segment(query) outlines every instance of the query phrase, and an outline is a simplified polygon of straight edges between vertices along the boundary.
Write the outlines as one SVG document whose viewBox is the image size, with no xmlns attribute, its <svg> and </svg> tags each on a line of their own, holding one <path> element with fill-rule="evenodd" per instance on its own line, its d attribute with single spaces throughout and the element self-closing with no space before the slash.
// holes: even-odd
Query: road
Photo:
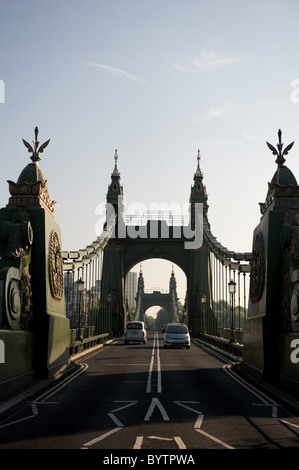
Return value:
<svg viewBox="0 0 299 470">
<path fill-rule="evenodd" d="M 162 335 L 154 333 L 149 335 L 147 343 L 125 345 L 119 339 L 78 359 L 78 366 L 66 376 L 0 417 L 0 449 L 108 449 L 182 451 L 188 449 L 268 449 L 299 448 L 299 418 L 242 380 L 235 372 L 233 363 L 193 341 L 190 349 L 163 349 Z"/>
</svg>

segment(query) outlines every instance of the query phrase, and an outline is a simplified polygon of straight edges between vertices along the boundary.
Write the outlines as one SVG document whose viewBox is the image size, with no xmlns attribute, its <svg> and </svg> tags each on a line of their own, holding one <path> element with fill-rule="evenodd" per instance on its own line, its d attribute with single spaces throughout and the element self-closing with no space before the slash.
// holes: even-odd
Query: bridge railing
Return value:
<svg viewBox="0 0 299 470">
<path fill-rule="evenodd" d="M 181 215 L 175 214 L 171 211 L 146 211 L 141 214 L 132 215 L 128 215 L 124 216 L 124 221 L 126 225 L 131 226 L 146 226 L 148 222 L 153 221 L 162 221 L 166 222 L 170 226 L 188 226 L 190 218 L 189 214 L 185 215 L 183 214 Z"/>
<path fill-rule="evenodd" d="M 250 273 L 250 262 L 252 258 L 252 253 L 238 253 L 230 251 L 221 244 L 217 240 L 213 235 L 208 224 L 204 224 L 204 240 L 209 250 L 210 288 L 211 292 L 210 305 L 203 303 L 202 308 L 205 319 L 203 333 L 206 339 L 220 344 L 224 347 L 234 348 L 241 351 L 243 344 L 243 324 L 247 317 Z M 232 294 L 230 290 L 231 281 L 234 293 Z"/>
<path fill-rule="evenodd" d="M 103 256 L 103 251 L 109 240 L 109 231 L 102 236 L 98 237 L 91 245 L 77 251 L 62 251 L 63 262 L 66 315 L 70 322 L 70 352 L 71 354 L 105 341 L 111 337 L 111 320 L 108 302 L 104 305 L 100 305 L 100 297 L 102 276 Z"/>
</svg>

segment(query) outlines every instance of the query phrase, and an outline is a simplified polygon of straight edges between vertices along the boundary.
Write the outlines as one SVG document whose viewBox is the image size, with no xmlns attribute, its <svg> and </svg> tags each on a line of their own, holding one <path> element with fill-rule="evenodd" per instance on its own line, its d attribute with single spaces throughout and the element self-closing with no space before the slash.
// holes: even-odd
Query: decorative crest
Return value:
<svg viewBox="0 0 299 470">
<path fill-rule="evenodd" d="M 49 143 L 50 139 L 48 140 L 40 146 L 39 147 L 40 142 L 38 140 L 38 133 L 39 131 L 37 126 L 35 129 L 35 138 L 33 141 L 33 148 L 26 140 L 22 139 L 25 146 L 28 150 L 28 152 L 32 152 L 32 156 L 30 157 L 33 162 L 38 162 L 40 159 L 39 154 L 42 153 Z"/>
<path fill-rule="evenodd" d="M 273 155 L 277 155 L 277 158 L 275 162 L 279 165 L 277 166 L 282 166 L 285 161 L 284 155 L 285 156 L 286 156 L 291 148 L 293 147 L 294 141 L 290 144 L 282 151 L 283 147 L 284 144 L 281 141 L 281 135 L 282 133 L 280 129 L 279 129 L 278 133 L 278 137 L 279 141 L 277 145 L 278 152 L 275 147 L 267 142 L 266 142 L 270 150 L 272 151 Z"/>
</svg>

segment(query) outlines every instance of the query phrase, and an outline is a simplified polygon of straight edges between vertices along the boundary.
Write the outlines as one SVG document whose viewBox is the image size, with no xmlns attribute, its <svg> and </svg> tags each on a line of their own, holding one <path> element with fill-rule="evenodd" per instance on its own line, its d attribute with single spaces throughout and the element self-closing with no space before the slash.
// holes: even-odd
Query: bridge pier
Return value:
<svg viewBox="0 0 299 470">
<path fill-rule="evenodd" d="M 31 163 L 24 168 L 16 183 L 9 181 L 10 198 L 7 206 L 0 211 L 0 338 L 5 347 L 5 363 L 0 366 L 0 395 L 11 393 L 35 378 L 46 378 L 54 375 L 59 369 L 67 364 L 69 357 L 69 322 L 65 315 L 65 308 L 63 282 L 63 269 L 61 249 L 61 233 L 53 215 L 55 203 L 50 200 L 46 181 L 38 164 L 40 152 L 48 145 L 48 141 L 40 147 L 37 138 L 39 129 L 35 129 L 34 147 L 24 141 L 27 148 L 32 152 Z"/>
<path fill-rule="evenodd" d="M 249 374 L 259 380 L 265 380 L 287 388 L 298 393 L 299 389 L 299 368 L 297 362 L 292 360 L 292 343 L 295 338 L 299 342 L 299 232 L 299 187 L 295 178 L 291 171 L 284 164 L 284 157 L 287 153 L 282 152 L 281 135 L 279 130 L 279 142 L 276 162 L 278 166 L 269 186 L 265 203 L 260 204 L 262 216 L 260 222 L 253 233 L 253 249 L 251 267 L 250 294 L 248 309 L 248 317 L 245 323 L 244 332 L 244 359 L 242 367 L 244 372 Z"/>
</svg>

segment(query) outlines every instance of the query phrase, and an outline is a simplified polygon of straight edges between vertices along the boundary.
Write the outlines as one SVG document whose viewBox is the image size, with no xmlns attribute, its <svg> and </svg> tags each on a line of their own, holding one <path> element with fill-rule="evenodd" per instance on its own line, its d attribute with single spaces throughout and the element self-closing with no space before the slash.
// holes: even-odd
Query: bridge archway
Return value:
<svg viewBox="0 0 299 470">
<path fill-rule="evenodd" d="M 142 321 L 149 310 L 155 314 L 162 308 L 168 312 L 168 321 L 179 321 L 183 320 L 183 307 L 185 303 L 186 293 L 186 277 L 184 273 L 178 266 L 173 264 L 166 260 L 160 259 L 150 259 L 134 267 L 126 277 L 126 291 L 128 298 L 129 309 L 132 305 L 132 294 L 134 291 L 134 306 L 136 310 L 131 312 Z"/>
</svg>

